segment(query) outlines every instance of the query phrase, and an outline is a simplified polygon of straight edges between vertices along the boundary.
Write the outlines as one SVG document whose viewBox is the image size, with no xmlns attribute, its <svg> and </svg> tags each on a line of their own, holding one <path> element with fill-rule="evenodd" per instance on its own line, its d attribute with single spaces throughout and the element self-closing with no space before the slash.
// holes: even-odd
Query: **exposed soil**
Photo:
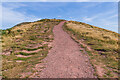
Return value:
<svg viewBox="0 0 120 80">
<path fill-rule="evenodd" d="M 28 44 L 28 46 L 26 48 L 32 49 L 40 47 L 42 47 L 42 44 L 38 43 L 39 44 Z"/>
<path fill-rule="evenodd" d="M 41 72 L 37 72 L 36 75 L 34 74 L 35 79 L 36 77 L 43 78 L 93 78 L 97 77 L 92 74 L 94 74 L 94 70 L 91 65 L 89 61 L 89 57 L 83 52 L 80 51 L 80 46 L 72 39 L 71 38 L 67 33 L 63 31 L 62 27 L 65 22 L 64 20 L 63 22 L 62 22 L 56 26 L 54 27 L 53 31 L 54 35 L 54 39 L 53 44 L 52 42 L 53 47 L 50 51 L 47 56 L 43 61 L 45 63 L 38 64 L 40 65 L 44 65 L 45 68 L 41 70 L 41 68 L 39 67 L 36 68 Z"/>
<path fill-rule="evenodd" d="M 22 57 L 27 58 L 25 57 L 30 57 L 32 56 L 28 56 L 20 55 L 15 55 L 18 57 Z"/>
</svg>

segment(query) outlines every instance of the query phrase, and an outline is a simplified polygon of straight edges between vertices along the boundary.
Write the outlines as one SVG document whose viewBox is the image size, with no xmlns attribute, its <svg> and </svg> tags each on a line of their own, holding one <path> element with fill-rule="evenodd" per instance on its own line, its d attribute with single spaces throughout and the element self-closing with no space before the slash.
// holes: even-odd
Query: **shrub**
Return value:
<svg viewBox="0 0 120 80">
<path fill-rule="evenodd" d="M 18 28 L 17 32 L 21 32 L 23 30 L 19 30 Z"/>
</svg>

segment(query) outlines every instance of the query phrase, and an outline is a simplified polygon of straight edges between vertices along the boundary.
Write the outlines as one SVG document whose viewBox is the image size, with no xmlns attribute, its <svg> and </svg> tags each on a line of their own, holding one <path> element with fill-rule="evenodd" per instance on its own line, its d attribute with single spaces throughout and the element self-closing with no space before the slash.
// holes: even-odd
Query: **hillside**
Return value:
<svg viewBox="0 0 120 80">
<path fill-rule="evenodd" d="M 51 43 L 53 42 L 55 37 L 54 36 L 53 30 L 54 26 L 58 25 L 61 22 L 66 20 L 52 19 L 44 19 L 42 20 L 41 20 L 33 22 L 25 22 L 17 25 L 9 29 L 3 30 L 1 30 L 2 34 L 2 38 L 1 36 L 2 42 L 2 48 L 3 64 L 2 69 L 3 77 L 6 78 L 28 78 L 35 73 L 38 72 L 38 69 L 36 69 L 36 65 L 40 63 L 42 63 L 42 61 L 47 55 L 52 47 L 54 47 Z M 90 59 L 90 63 L 91 63 L 95 71 L 95 75 L 99 77 L 105 78 L 108 77 L 108 78 L 113 77 L 118 77 L 118 59 L 119 59 L 118 55 L 119 51 L 118 46 L 120 45 L 118 41 L 118 38 L 120 35 L 114 32 L 100 28 L 87 24 L 81 22 L 71 21 L 67 21 L 63 26 L 63 30 L 69 34 L 73 40 L 79 44 L 80 48 L 79 52 L 80 51 L 84 56 L 84 53 L 88 55 Z M 59 48 L 59 45 L 55 45 L 58 46 Z M 42 66 L 41 69 L 43 68 Z"/>
<path fill-rule="evenodd" d="M 52 20 L 46 19 L 42 19 L 44 20 L 36 21 L 37 22 L 22 23 L 17 25 L 12 28 L 5 30 L 2 31 L 2 46 L 3 64 L 2 69 L 3 73 L 3 77 L 12 78 L 27 77 L 36 71 L 32 69 L 37 65 L 35 64 L 41 63 L 41 59 L 45 58 L 46 54 L 47 56 L 48 51 L 52 46 L 48 44 L 53 40 L 53 35 L 52 30 L 54 26 L 58 24 L 58 23 L 63 20 L 58 20 L 50 19 Z M 27 75 L 24 75 L 25 74 Z"/>
<path fill-rule="evenodd" d="M 97 77 L 105 77 L 103 78 L 109 77 L 107 78 L 112 77 L 117 77 L 119 72 L 118 71 L 119 65 L 118 67 L 118 62 L 119 58 L 118 53 L 120 53 L 119 50 L 118 46 L 120 45 L 119 41 L 118 43 L 118 38 L 120 35 L 117 33 L 107 30 L 97 27 L 84 23 L 80 22 L 73 21 L 69 21 L 63 26 L 65 27 L 63 27 L 66 32 L 71 35 L 71 39 L 72 37 L 80 46 L 84 48 L 88 55 L 89 55 L 92 66 L 93 65 L 97 75 L 99 76 Z"/>
</svg>

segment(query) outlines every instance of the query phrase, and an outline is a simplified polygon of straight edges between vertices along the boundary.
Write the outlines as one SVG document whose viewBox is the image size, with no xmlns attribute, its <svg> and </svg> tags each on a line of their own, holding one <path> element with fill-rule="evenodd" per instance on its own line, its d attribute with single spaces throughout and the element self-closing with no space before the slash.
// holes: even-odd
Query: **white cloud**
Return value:
<svg viewBox="0 0 120 80">
<path fill-rule="evenodd" d="M 118 14 L 113 14 L 115 15 L 110 16 L 108 19 L 118 18 Z"/>
<path fill-rule="evenodd" d="M 118 16 L 117 12 L 115 11 L 117 10 L 113 10 L 109 11 L 103 13 L 105 14 L 101 13 L 97 14 L 94 16 L 89 17 L 85 17 L 84 16 L 83 21 L 90 22 L 98 18 L 101 19 L 101 18 L 105 18 L 106 20 L 109 19 L 117 18 Z M 111 17 L 111 15 L 112 15 L 112 16 Z M 108 17 L 107 18 L 107 16 L 108 16 Z"/>
<path fill-rule="evenodd" d="M 61 16 L 56 16 L 59 18 L 61 18 Z"/>
<path fill-rule="evenodd" d="M 3 7 L 2 8 L 2 12 L 3 10 L 2 15 L 3 13 L 2 17 L 2 21 L 3 25 L 2 23 L 2 29 L 6 28 L 7 27 L 8 28 L 14 26 L 14 25 L 22 22 L 27 22 L 25 21 L 29 22 L 27 21 L 32 21 L 40 19 L 40 18 L 37 17 L 33 15 L 28 15 L 21 12 L 19 12 L 12 10 L 15 8 Z M 13 26 L 10 26 L 11 25 Z M 4 26 L 5 26 L 5 27 L 4 28 Z"/>
<path fill-rule="evenodd" d="M 94 16 L 92 17 L 85 17 L 84 16 L 83 21 L 87 22 L 91 22 L 99 16 Z"/>
<path fill-rule="evenodd" d="M 113 31 L 118 32 L 118 23 L 114 21 L 110 20 L 101 19 L 100 22 L 103 26 L 103 28 Z"/>
<path fill-rule="evenodd" d="M 118 2 L 120 0 L 2 0 L 2 2 Z"/>
<path fill-rule="evenodd" d="M 117 10 L 110 10 L 112 11 L 107 11 L 103 13 L 105 14 L 101 13 L 97 14 L 94 16 L 87 16 L 82 18 L 82 21 L 87 23 L 90 24 L 101 27 L 102 28 L 107 29 L 113 31 L 118 32 L 118 21 L 117 23 L 118 15 Z"/>
<path fill-rule="evenodd" d="M 22 6 L 23 7 L 27 5 L 21 3 L 15 2 L 13 3 L 5 3 L 6 5 L 4 6 L 9 8 L 9 9 L 13 9 L 20 8 Z M 4 5 L 4 3 L 2 4 Z"/>
<path fill-rule="evenodd" d="M 69 17 L 71 19 L 74 17 Z"/>
<path fill-rule="evenodd" d="M 103 3 L 104 2 L 100 2 L 94 3 L 95 2 L 91 3 L 88 5 L 84 6 L 84 8 L 88 8 L 95 7 Z"/>
<path fill-rule="evenodd" d="M 112 20 L 112 18 L 115 18 L 115 15 L 113 15 L 113 17 L 107 18 L 105 17 L 104 19 L 99 17 L 100 18 L 94 17 L 90 17 L 92 18 L 85 17 L 82 21 L 86 23 L 91 24 L 95 26 L 96 26 L 106 29 L 113 31 L 118 32 L 118 23 L 117 22 Z M 109 19 L 111 18 L 111 20 Z M 117 20 L 117 17 L 116 18 Z"/>
</svg>

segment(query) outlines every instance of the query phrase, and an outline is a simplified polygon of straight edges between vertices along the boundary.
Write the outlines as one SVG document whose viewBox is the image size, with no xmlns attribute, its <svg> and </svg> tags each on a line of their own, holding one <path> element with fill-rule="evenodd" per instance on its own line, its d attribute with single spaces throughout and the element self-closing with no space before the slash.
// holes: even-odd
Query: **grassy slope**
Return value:
<svg viewBox="0 0 120 80">
<path fill-rule="evenodd" d="M 82 47 L 85 49 L 90 57 L 90 60 L 96 71 L 98 77 L 105 77 L 103 78 L 109 77 L 107 78 L 113 77 L 117 77 L 119 72 L 118 71 L 118 59 L 119 59 L 118 55 L 119 51 L 118 48 L 118 44 L 120 45 L 118 42 L 118 36 L 120 36 L 120 35 L 114 32 L 110 31 L 100 28 L 93 26 L 80 22 L 72 21 L 70 21 L 66 23 L 63 28 L 64 28 L 64 30 L 68 32 L 74 40 L 78 42 L 81 46 Z"/>
<path fill-rule="evenodd" d="M 26 75 L 24 77 L 28 77 L 34 73 L 35 72 L 37 72 L 32 68 L 34 68 L 36 64 L 41 63 L 41 61 L 40 60 L 47 56 L 48 51 L 51 47 L 48 46 L 48 43 L 52 41 L 54 36 L 52 32 L 53 27 L 58 24 L 58 23 L 63 20 L 49 19 L 44 19 L 39 21 L 33 22 L 27 22 L 19 24 L 12 28 L 6 30 L 2 30 L 2 52 L 4 53 L 3 56 L 3 65 L 2 67 L 3 77 L 12 78 L 16 78 L 23 77 L 23 75 L 22 74 Z M 19 51 L 26 50 L 27 52 L 32 51 L 38 50 L 39 49 L 41 50 L 33 53 L 32 52 L 28 53 L 22 52 Z M 26 56 L 24 57 L 18 57 L 17 55 Z M 39 42 L 40 47 L 34 47 L 38 45 Z M 19 52 L 17 52 L 18 50 Z M 32 46 L 29 46 L 30 45 Z"/>
<path fill-rule="evenodd" d="M 36 64 L 41 63 L 41 61 L 40 60 L 47 56 L 48 51 L 50 48 L 47 43 L 51 42 L 53 39 L 53 35 L 52 30 L 53 26 L 57 25 L 61 20 L 57 20 L 51 19 L 53 20 L 45 19 L 44 20 L 33 22 L 27 22 L 20 24 L 19 24 L 14 27 L 10 29 L 4 30 L 2 30 L 2 35 L 3 33 L 2 39 L 3 45 L 2 43 L 3 48 L 2 51 L 6 53 L 10 52 L 9 55 L 3 55 L 3 69 L 2 67 L 4 77 L 13 78 L 17 78 L 22 77 L 22 73 L 26 74 L 27 75 L 23 77 L 28 77 L 35 72 L 37 72 L 32 68 L 34 68 Z M 118 34 L 110 31 L 93 26 L 84 23 L 72 21 L 68 21 L 64 26 L 64 30 L 68 32 L 74 40 L 80 43 L 81 47 L 83 47 L 86 51 L 90 57 L 90 60 L 94 67 L 98 76 L 101 77 L 117 77 L 118 69 L 118 58 L 119 60 L 118 53 L 119 53 L 118 48 Z M 17 52 L 15 51 L 20 51 L 24 50 L 29 51 L 34 51 L 39 49 L 41 49 L 41 51 L 35 53 L 31 53 Z M 42 47 L 32 48 L 28 48 L 25 46 L 31 45 L 36 46 L 39 42 L 41 46 Z M 17 57 L 17 55 L 22 55 L 27 57 Z M 24 61 L 22 62 L 16 62 L 18 61 Z M 47 44 L 42 44 L 45 43 Z"/>
</svg>

